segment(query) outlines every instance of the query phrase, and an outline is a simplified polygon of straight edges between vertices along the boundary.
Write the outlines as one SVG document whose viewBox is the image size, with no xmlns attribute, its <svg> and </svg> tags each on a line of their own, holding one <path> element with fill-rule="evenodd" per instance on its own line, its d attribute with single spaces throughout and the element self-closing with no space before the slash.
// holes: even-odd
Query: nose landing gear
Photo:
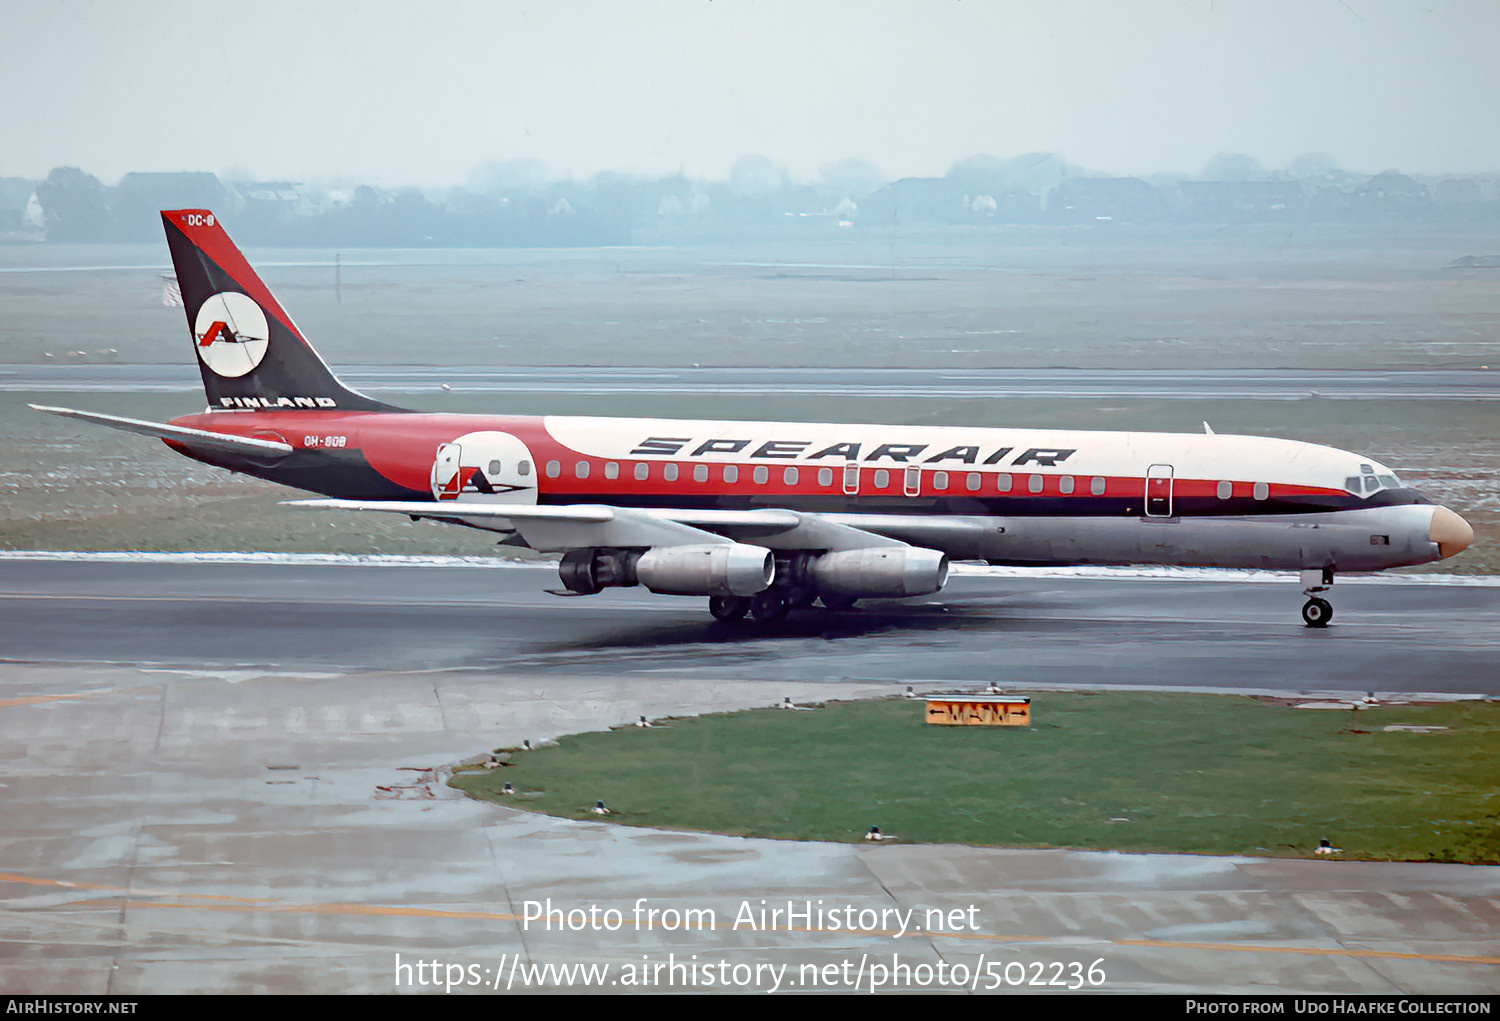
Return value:
<svg viewBox="0 0 1500 1021">
<path fill-rule="evenodd" d="M 1333 609 L 1330 602 L 1321 598 L 1309 598 L 1302 607 L 1302 616 L 1307 626 L 1318 628 L 1326 627 L 1333 615 Z"/>
<path fill-rule="evenodd" d="M 1306 625 L 1313 628 L 1325 628 L 1333 616 L 1333 607 L 1329 601 L 1316 594 L 1329 590 L 1333 584 L 1334 576 L 1332 568 L 1324 568 L 1320 570 L 1302 571 L 1303 593 L 1309 597 L 1302 607 L 1302 617 Z"/>
</svg>

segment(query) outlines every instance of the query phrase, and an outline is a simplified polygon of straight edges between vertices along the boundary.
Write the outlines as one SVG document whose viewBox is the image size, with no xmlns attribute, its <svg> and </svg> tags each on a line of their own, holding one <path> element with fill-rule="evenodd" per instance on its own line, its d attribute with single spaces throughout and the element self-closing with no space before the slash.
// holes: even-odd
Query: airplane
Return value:
<svg viewBox="0 0 1500 1021">
<path fill-rule="evenodd" d="M 37 410 L 157 438 L 192 459 L 322 495 L 290 504 L 311 509 L 394 513 L 488 530 L 503 544 L 560 554 L 558 595 L 582 596 L 636 584 L 658 594 L 706 597 L 713 617 L 771 622 L 819 602 L 829 611 L 849 610 L 860 599 L 923 596 L 945 588 L 951 559 L 1002 565 L 1174 565 L 1300 572 L 1306 626 L 1327 627 L 1334 609 L 1324 595 L 1340 572 L 1373 572 L 1450 558 L 1471 545 L 1474 531 L 1460 515 L 1430 501 L 1373 458 L 1318 444 L 1257 436 L 1169 433 L 420 413 L 393 406 L 350 389 L 336 377 L 207 209 L 161 212 L 207 399 L 206 411 L 160 423 L 33 404 Z"/>
</svg>

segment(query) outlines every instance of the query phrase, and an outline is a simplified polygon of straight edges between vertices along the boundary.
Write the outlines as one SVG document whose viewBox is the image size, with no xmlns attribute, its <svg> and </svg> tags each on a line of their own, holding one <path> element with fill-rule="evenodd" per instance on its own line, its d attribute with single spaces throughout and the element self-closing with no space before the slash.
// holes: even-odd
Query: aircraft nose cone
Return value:
<svg viewBox="0 0 1500 1021">
<path fill-rule="evenodd" d="M 1430 540 L 1438 545 L 1440 559 L 1447 559 L 1467 549 L 1472 544 L 1474 532 L 1471 525 L 1459 515 L 1445 507 L 1439 506 L 1434 510 L 1430 527 Z"/>
</svg>

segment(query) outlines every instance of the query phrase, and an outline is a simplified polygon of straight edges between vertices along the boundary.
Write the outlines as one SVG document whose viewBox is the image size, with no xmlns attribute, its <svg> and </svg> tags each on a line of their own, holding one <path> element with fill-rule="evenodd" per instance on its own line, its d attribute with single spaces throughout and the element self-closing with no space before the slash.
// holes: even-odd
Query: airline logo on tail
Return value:
<svg viewBox="0 0 1500 1021">
<path fill-rule="evenodd" d="M 253 371 L 264 360 L 269 344 L 269 329 L 265 314 L 256 302 L 243 293 L 226 291 L 214 294 L 204 301 L 195 318 L 194 332 L 198 356 L 211 371 L 222 377 L 241 377 Z"/>
</svg>

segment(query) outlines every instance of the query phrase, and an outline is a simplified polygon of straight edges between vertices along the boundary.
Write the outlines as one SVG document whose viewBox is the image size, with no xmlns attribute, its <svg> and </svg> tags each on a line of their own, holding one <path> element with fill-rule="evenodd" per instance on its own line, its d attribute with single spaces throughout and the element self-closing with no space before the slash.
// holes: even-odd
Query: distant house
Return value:
<svg viewBox="0 0 1500 1021">
<path fill-rule="evenodd" d="M 1162 194 L 1146 182 L 1137 178 L 1078 178 L 1065 181 L 1047 195 L 1046 206 L 1049 218 L 1066 223 L 1096 222 L 1102 220 L 1144 222 L 1162 220 L 1167 213 L 1167 202 Z"/>
<path fill-rule="evenodd" d="M 1480 181 L 1473 178 L 1450 178 L 1438 182 L 1432 189 L 1433 201 L 1440 206 L 1476 205 L 1484 199 Z"/>
<path fill-rule="evenodd" d="M 1202 181 L 1179 183 L 1177 187 L 1178 211 L 1184 219 L 1200 222 L 1236 222 L 1274 220 L 1290 218 L 1301 210 L 1304 204 L 1301 185 L 1295 181 Z"/>
<path fill-rule="evenodd" d="M 35 192 L 36 182 L 27 179 L 8 177 L 0 179 L 0 232 L 7 233 L 20 231 L 26 227 L 26 212 Z"/>
<path fill-rule="evenodd" d="M 242 212 L 258 219 L 280 221 L 305 213 L 305 202 L 299 183 L 284 181 L 267 181 L 263 182 L 239 182 L 230 186 L 235 204 Z"/>
<path fill-rule="evenodd" d="M 1387 171 L 1370 178 L 1354 195 L 1356 209 L 1362 217 L 1372 219 L 1409 219 L 1418 217 L 1431 209 L 1432 201 L 1427 188 L 1408 176 L 1395 171 Z"/>
<path fill-rule="evenodd" d="M 924 222 L 948 222 L 961 216 L 967 217 L 968 211 L 964 205 L 965 194 L 962 185 L 944 178 L 906 178 L 891 183 L 869 195 L 861 203 L 861 222 L 867 225 L 897 225 Z"/>
</svg>

